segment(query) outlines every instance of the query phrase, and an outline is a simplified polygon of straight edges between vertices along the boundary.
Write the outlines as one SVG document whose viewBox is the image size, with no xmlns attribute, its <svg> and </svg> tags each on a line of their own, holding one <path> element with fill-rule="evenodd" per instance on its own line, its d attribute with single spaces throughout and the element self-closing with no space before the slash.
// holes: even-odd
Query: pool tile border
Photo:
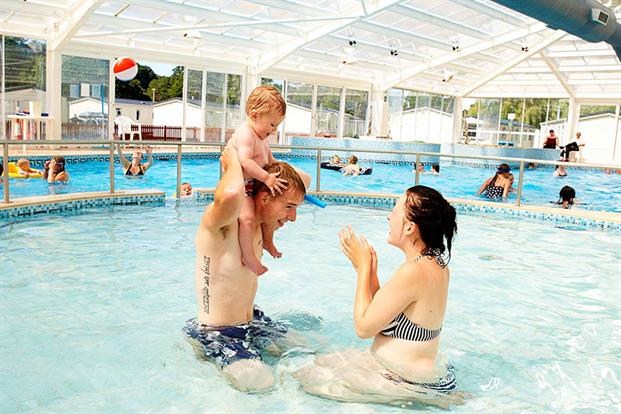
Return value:
<svg viewBox="0 0 621 414">
<path fill-rule="evenodd" d="M 119 191 L 112 194 L 105 192 L 76 193 L 59 195 L 30 197 L 17 199 L 13 202 L 9 203 L 0 203 L 0 220 L 5 220 L 20 217 L 60 212 L 97 208 L 120 205 L 146 205 L 155 206 L 164 205 L 165 201 L 165 193 L 160 191 L 152 190 L 143 190 L 139 191 Z"/>
<path fill-rule="evenodd" d="M 514 205 L 462 199 L 448 199 L 458 212 L 471 215 L 481 215 L 492 214 L 500 217 L 521 220 L 534 221 L 576 226 L 584 228 L 617 232 L 621 232 L 621 214 L 608 212 L 604 213 L 584 210 L 566 210 L 558 208 L 553 208 L 534 206 L 519 206 Z M 346 194 L 334 192 L 323 192 L 319 193 L 309 192 L 314 196 L 325 202 L 344 205 L 356 205 L 375 208 L 388 209 L 392 208 L 399 196 L 395 195 L 385 195 L 361 193 Z M 195 189 L 196 200 L 208 202 L 213 201 L 213 189 Z"/>
</svg>

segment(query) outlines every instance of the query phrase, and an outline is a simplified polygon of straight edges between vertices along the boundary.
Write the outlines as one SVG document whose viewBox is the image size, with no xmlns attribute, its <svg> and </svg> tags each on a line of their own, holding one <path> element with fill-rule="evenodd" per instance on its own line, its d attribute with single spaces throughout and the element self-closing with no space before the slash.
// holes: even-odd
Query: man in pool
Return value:
<svg viewBox="0 0 621 414">
<path fill-rule="evenodd" d="M 229 382 L 236 388 L 243 391 L 261 391 L 271 389 L 274 381 L 272 370 L 262 362 L 260 350 L 278 351 L 277 341 L 285 339 L 287 328 L 282 324 L 267 317 L 254 303 L 258 282 L 257 275 L 242 263 L 238 235 L 239 228 L 238 220 L 245 191 L 242 169 L 235 149 L 227 146 L 220 157 L 224 174 L 216 188 L 214 200 L 205 210 L 196 237 L 196 261 L 195 282 L 198 305 L 198 317 L 188 321 L 184 329 L 185 334 L 200 342 L 203 354 L 218 365 Z M 305 188 L 310 182 L 310 177 L 302 172 L 298 173 L 288 163 L 276 162 L 264 167 L 270 173 L 278 173 L 280 178 L 286 179 L 287 188 L 280 194 L 272 195 L 269 189 L 261 182 L 256 183 L 253 194 L 256 218 L 253 230 L 253 238 L 257 258 L 262 254 L 262 240 L 261 227 L 278 229 L 288 222 L 296 220 L 297 208 L 304 200 Z"/>
</svg>

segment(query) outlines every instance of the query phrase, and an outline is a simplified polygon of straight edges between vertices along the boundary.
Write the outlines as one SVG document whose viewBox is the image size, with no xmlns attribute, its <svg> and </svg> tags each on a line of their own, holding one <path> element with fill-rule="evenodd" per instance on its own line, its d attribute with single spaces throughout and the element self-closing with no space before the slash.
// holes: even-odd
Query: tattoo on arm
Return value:
<svg viewBox="0 0 621 414">
<path fill-rule="evenodd" d="M 209 293 L 210 271 L 210 257 L 204 256 L 203 259 L 203 265 L 201 269 L 203 275 L 204 285 L 202 290 L 203 308 L 205 313 L 209 314 Z"/>
</svg>

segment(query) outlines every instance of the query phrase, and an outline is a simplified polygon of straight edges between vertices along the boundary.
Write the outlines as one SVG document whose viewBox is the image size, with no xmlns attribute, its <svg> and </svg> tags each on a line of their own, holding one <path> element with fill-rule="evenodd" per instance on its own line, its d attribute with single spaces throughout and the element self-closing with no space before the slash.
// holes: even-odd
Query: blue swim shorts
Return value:
<svg viewBox="0 0 621 414">
<path fill-rule="evenodd" d="M 200 342 L 203 347 L 204 355 L 209 359 L 214 361 L 221 369 L 239 360 L 250 359 L 262 360 L 260 351 L 266 348 L 277 340 L 285 336 L 287 328 L 283 323 L 275 321 L 265 315 L 256 305 L 253 310 L 253 319 L 246 324 L 235 326 L 228 326 L 212 327 L 200 324 L 195 318 L 188 320 L 183 330 L 187 336 Z"/>
</svg>

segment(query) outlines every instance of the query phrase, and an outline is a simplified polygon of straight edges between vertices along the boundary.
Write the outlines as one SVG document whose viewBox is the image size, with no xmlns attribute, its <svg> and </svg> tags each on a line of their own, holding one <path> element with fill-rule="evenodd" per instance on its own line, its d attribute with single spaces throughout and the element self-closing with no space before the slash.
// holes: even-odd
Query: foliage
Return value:
<svg viewBox="0 0 621 414">
<path fill-rule="evenodd" d="M 42 90 L 46 90 L 46 42 L 16 37 L 15 37 L 5 36 L 5 87 L 7 90 L 32 88 Z"/>
</svg>

